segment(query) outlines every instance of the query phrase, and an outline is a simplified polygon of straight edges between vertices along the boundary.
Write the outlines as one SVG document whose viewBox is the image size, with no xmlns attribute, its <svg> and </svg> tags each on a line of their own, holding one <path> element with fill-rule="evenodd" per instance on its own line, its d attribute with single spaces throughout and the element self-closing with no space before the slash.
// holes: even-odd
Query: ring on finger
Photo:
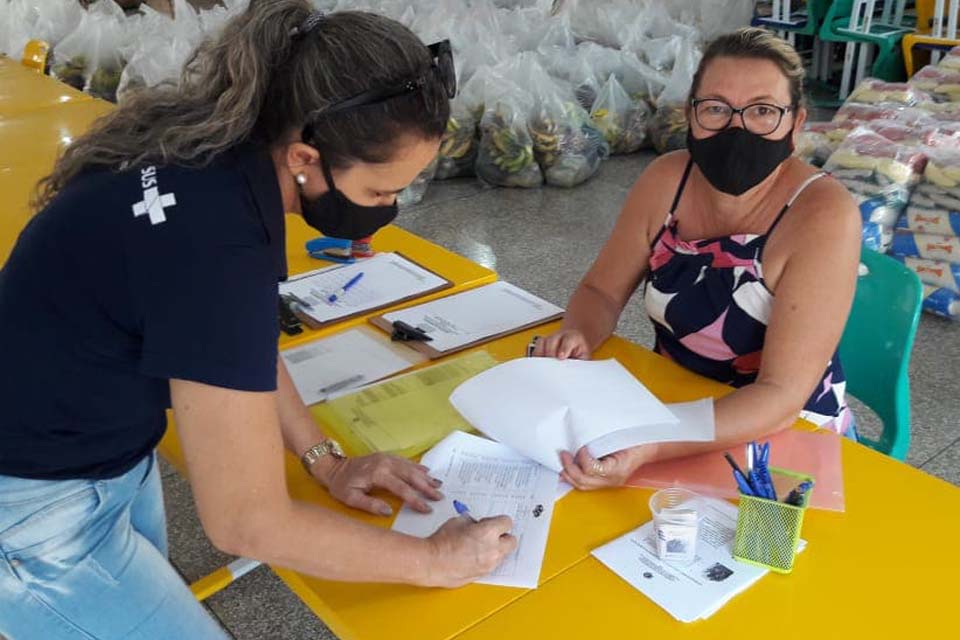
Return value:
<svg viewBox="0 0 960 640">
<path fill-rule="evenodd" d="M 591 468 L 591 475 L 601 477 L 605 477 L 606 475 L 602 461 L 598 460 L 593 460 Z"/>
</svg>

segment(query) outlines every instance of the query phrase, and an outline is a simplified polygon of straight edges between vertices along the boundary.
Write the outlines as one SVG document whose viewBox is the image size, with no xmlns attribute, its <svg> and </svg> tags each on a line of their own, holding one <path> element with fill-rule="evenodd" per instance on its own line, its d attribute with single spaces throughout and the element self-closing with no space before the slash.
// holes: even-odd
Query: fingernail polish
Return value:
<svg viewBox="0 0 960 640">
<path fill-rule="evenodd" d="M 379 511 L 382 515 L 387 516 L 392 515 L 393 512 L 391 507 L 387 505 L 384 505 L 380 507 Z"/>
<path fill-rule="evenodd" d="M 431 478 L 431 480 L 435 487 L 439 487 L 443 485 L 443 484 L 442 480 L 435 478 Z"/>
</svg>

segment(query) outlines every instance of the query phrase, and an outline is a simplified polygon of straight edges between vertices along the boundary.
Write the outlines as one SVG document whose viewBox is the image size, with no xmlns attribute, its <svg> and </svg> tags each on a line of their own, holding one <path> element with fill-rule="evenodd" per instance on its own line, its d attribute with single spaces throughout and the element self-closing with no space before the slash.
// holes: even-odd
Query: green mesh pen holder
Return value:
<svg viewBox="0 0 960 640">
<path fill-rule="evenodd" d="M 788 573 L 792 571 L 805 513 L 812 491 L 812 487 L 803 496 L 803 506 L 794 506 L 785 503 L 741 494 L 733 553 L 734 558 L 739 561 L 763 567 L 779 573 Z M 784 499 L 792 488 L 805 481 L 814 479 L 810 476 L 786 470 L 770 467 L 769 471 L 777 488 L 778 498 Z"/>
</svg>

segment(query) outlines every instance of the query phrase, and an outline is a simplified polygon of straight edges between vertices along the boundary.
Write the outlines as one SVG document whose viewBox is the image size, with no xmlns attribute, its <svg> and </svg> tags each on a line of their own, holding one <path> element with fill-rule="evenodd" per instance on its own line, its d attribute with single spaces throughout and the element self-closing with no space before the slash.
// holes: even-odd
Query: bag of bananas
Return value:
<svg viewBox="0 0 960 640">
<path fill-rule="evenodd" d="M 590 116 L 597 128 L 601 131 L 609 146 L 611 154 L 627 154 L 635 152 L 645 146 L 648 140 L 647 132 L 650 110 L 645 101 L 631 99 L 614 74 L 611 74 L 602 88 L 591 111 Z"/>
<path fill-rule="evenodd" d="M 535 159 L 532 140 L 527 130 L 526 114 L 530 109 L 524 109 L 515 98 L 519 87 L 492 104 L 488 104 L 481 123 L 481 136 L 475 170 L 478 177 L 484 182 L 493 186 L 532 188 L 541 186 L 543 182 L 543 175 Z"/>
</svg>

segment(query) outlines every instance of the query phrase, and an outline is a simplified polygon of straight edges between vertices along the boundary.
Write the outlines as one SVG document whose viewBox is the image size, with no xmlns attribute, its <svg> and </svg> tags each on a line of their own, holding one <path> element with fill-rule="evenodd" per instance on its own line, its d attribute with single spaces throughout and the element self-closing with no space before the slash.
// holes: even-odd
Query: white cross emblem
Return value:
<svg viewBox="0 0 960 640">
<path fill-rule="evenodd" d="M 143 201 L 136 203 L 132 206 L 135 217 L 137 217 L 148 214 L 152 225 L 156 225 L 166 221 L 164 208 L 176 205 L 176 199 L 174 193 L 163 194 L 161 195 L 158 188 L 154 186 L 144 190 L 143 195 Z"/>
</svg>

